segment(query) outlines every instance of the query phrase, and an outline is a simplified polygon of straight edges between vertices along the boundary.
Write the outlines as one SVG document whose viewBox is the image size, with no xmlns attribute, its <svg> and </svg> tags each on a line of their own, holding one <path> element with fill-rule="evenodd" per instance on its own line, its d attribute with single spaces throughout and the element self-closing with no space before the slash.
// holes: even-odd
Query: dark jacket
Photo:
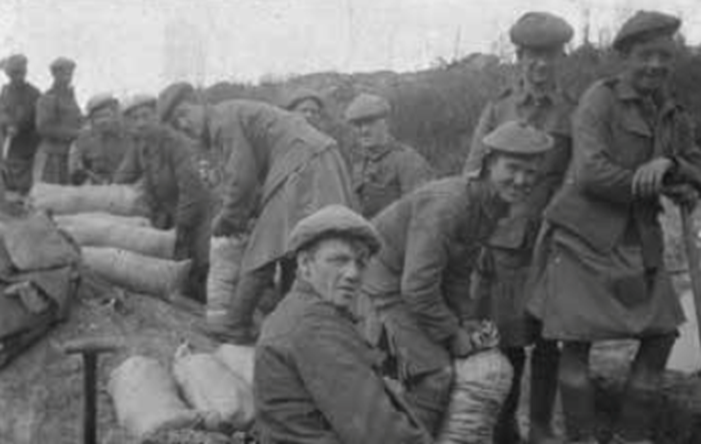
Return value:
<svg viewBox="0 0 701 444">
<path fill-rule="evenodd" d="M 43 149 L 49 154 L 57 154 L 68 155 L 70 145 L 77 137 L 83 122 L 81 111 L 76 101 L 73 88 L 58 88 L 54 86 L 40 97 L 36 106 L 36 127 L 42 139 Z"/>
<path fill-rule="evenodd" d="M 89 182 L 96 183 L 111 183 L 115 173 L 120 166 L 126 154 L 131 150 L 134 145 L 133 137 L 122 126 L 116 126 L 107 130 L 99 130 L 95 128 L 91 128 L 81 131 L 70 152 L 69 159 L 69 172 L 73 183 Z"/>
<path fill-rule="evenodd" d="M 497 220 L 505 215 L 507 207 L 496 195 L 490 186 L 480 180 L 475 180 L 462 177 L 454 177 L 429 183 L 391 205 L 377 216 L 373 221 L 383 240 L 383 246 L 377 258 L 390 272 L 382 277 L 370 272 L 379 282 L 367 282 L 365 289 L 378 307 L 389 306 L 396 303 L 406 303 L 426 333 L 434 342 L 441 343 L 453 336 L 457 331 L 461 322 L 473 315 L 473 303 L 470 299 L 470 275 L 479 251 L 494 230 Z"/>
<path fill-rule="evenodd" d="M 563 186 L 546 211 L 545 217 L 554 224 L 568 230 L 602 253 L 609 253 L 621 240 L 630 227 L 642 245 L 646 268 L 656 268 L 662 264 L 663 241 L 661 229 L 657 217 L 661 208 L 657 199 L 639 199 L 632 195 L 632 179 L 638 167 L 656 157 L 665 156 L 674 160 L 676 167 L 668 178 L 672 182 L 688 182 L 701 191 L 701 150 L 694 145 L 694 136 L 689 116 L 668 97 L 661 106 L 655 118 L 647 113 L 646 102 L 622 76 L 597 82 L 583 96 L 573 119 L 574 146 L 572 163 Z"/>
<path fill-rule="evenodd" d="M 411 422 L 406 415 L 395 406 L 381 377 L 376 370 L 379 357 L 362 339 L 351 316 L 325 301 L 307 284 L 298 282 L 266 321 L 256 349 L 255 376 L 254 386 L 258 426 L 263 444 L 304 443 L 325 444 L 396 444 L 431 443 L 431 439 L 425 431 Z"/>
<path fill-rule="evenodd" d="M 9 126 L 14 126 L 18 130 L 11 142 L 8 153 L 9 158 L 32 159 L 37 149 L 40 139 L 35 127 L 35 112 L 36 104 L 41 94 L 37 88 L 27 82 L 19 84 L 9 83 L 3 87 L 0 96 L 0 129 L 5 137 Z"/>
</svg>

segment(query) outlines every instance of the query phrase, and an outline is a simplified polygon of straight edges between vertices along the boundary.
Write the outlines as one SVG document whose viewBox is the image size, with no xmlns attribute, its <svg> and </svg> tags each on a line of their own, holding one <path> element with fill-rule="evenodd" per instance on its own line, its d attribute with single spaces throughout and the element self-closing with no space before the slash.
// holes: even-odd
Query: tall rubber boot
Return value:
<svg viewBox="0 0 701 444">
<path fill-rule="evenodd" d="M 521 441 L 518 424 L 517 415 L 519 404 L 522 378 L 524 371 L 526 356 L 524 349 L 519 347 L 506 347 L 501 349 L 512 365 L 513 371 L 513 377 L 510 390 L 502 405 L 494 430 L 494 444 L 517 444 Z"/>
<path fill-rule="evenodd" d="M 639 348 L 634 360 L 626 386 L 620 414 L 614 430 L 617 438 L 620 442 L 643 443 L 651 442 L 652 432 L 658 399 L 657 392 L 662 374 L 676 338 L 673 334 L 645 338 L 641 340 Z"/>
<path fill-rule="evenodd" d="M 559 444 L 563 441 L 555 437 L 552 427 L 552 421 L 558 386 L 558 372 L 560 353 L 556 342 L 542 339 L 537 340 L 531 356 L 531 367 L 530 416 L 529 444 Z"/>
<path fill-rule="evenodd" d="M 594 398 L 594 389 L 589 376 L 589 352 L 592 344 L 580 342 L 566 342 L 563 347 L 560 362 L 558 375 L 567 437 L 570 442 L 595 442 L 595 426 L 596 422 Z"/>
</svg>

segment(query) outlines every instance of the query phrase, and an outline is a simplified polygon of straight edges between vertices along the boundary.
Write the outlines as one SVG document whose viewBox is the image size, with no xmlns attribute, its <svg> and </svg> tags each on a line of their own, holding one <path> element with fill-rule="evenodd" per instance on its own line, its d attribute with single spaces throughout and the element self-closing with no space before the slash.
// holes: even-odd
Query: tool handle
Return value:
<svg viewBox="0 0 701 444">
<path fill-rule="evenodd" d="M 681 219 L 682 223 L 682 232 L 692 288 L 692 292 L 694 300 L 697 320 L 699 327 L 698 335 L 701 341 L 701 260 L 699 250 L 696 243 L 697 239 L 697 235 L 693 227 L 694 226 L 691 211 L 690 209 L 684 206 L 680 206 Z"/>
<path fill-rule="evenodd" d="M 123 346 L 116 338 L 102 337 L 84 337 L 71 340 L 63 344 L 63 349 L 66 354 L 91 354 L 110 353 L 118 351 Z"/>
</svg>

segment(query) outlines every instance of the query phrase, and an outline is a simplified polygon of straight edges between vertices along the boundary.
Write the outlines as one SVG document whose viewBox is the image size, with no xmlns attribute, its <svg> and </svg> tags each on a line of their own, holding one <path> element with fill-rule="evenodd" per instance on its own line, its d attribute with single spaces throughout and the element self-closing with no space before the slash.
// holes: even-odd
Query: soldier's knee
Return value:
<svg viewBox="0 0 701 444">
<path fill-rule="evenodd" d="M 440 396 L 447 396 L 450 392 L 453 383 L 454 373 L 453 367 L 449 365 L 429 374 L 425 377 L 422 385 L 427 389 L 432 391 Z"/>
</svg>

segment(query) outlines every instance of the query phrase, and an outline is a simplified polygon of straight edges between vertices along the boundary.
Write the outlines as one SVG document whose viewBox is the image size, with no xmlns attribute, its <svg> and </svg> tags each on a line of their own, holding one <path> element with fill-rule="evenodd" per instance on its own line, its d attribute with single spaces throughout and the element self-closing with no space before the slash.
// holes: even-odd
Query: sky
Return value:
<svg viewBox="0 0 701 444">
<path fill-rule="evenodd" d="M 353 72 L 381 70 L 410 71 L 429 67 L 439 59 L 450 60 L 476 52 L 511 51 L 507 29 L 522 14 L 530 10 L 550 11 L 567 19 L 576 30 L 575 43 L 581 42 L 586 13 L 590 17 L 592 41 L 609 40 L 619 25 L 637 9 L 657 9 L 684 17 L 683 32 L 689 43 L 701 45 L 701 0 L 654 0 L 0 0 L 0 58 L 19 51 L 29 57 L 30 80 L 44 90 L 50 83 L 48 64 L 58 55 L 76 59 L 75 87 L 81 105 L 93 94 L 109 91 L 119 96 L 141 92 L 156 93 L 171 81 L 187 80 L 206 85 L 221 81 L 255 81 L 321 71 Z"/>
</svg>

